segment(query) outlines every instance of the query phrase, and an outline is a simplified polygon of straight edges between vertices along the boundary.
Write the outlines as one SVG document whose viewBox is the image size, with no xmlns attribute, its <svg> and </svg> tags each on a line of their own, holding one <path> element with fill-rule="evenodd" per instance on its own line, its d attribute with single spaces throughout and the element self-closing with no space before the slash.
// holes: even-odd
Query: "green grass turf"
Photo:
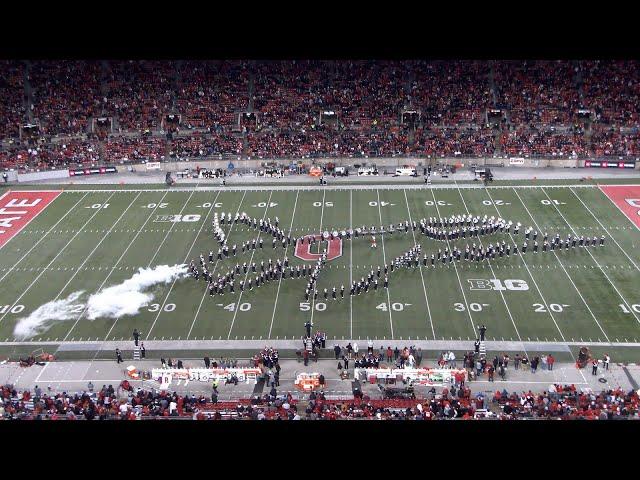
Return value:
<svg viewBox="0 0 640 480">
<path fill-rule="evenodd" d="M 394 223 L 407 219 L 468 213 L 494 215 L 556 234 L 611 235 L 619 245 L 608 239 L 606 248 L 583 249 L 497 259 L 477 264 L 465 263 L 394 272 L 388 293 L 383 289 L 351 299 L 347 294 L 351 278 L 358 279 L 413 246 L 413 234 L 378 237 L 378 249 L 369 248 L 369 237 L 343 243 L 343 255 L 329 263 L 320 278 L 319 288 L 346 285 L 346 299 L 335 302 L 321 299 L 301 309 L 305 279 L 291 279 L 270 283 L 254 291 L 213 297 L 204 296 L 205 282 L 186 279 L 154 288 L 154 303 L 133 318 L 62 321 L 32 340 L 40 341 L 129 339 L 134 326 L 151 339 L 236 339 L 299 338 L 305 322 L 312 317 L 317 329 L 339 339 L 372 337 L 380 341 L 418 339 L 474 339 L 476 324 L 486 324 L 488 340 L 581 341 L 639 342 L 640 336 L 640 313 L 625 313 L 621 305 L 640 305 L 638 278 L 640 231 L 596 188 L 523 188 L 451 189 L 390 189 L 384 188 L 298 191 L 273 189 L 266 191 L 140 191 L 128 190 L 82 192 L 68 189 L 0 251 L 0 278 L 12 267 L 16 267 L 0 283 L 0 312 L 4 306 L 24 305 L 23 312 L 0 314 L 0 341 L 12 340 L 15 322 L 42 304 L 80 290 L 86 292 L 78 303 L 103 286 L 110 286 L 131 277 L 139 267 L 181 263 L 218 249 L 210 232 L 213 213 L 244 211 L 253 216 L 279 217 L 281 227 L 297 236 L 322 230 Z M 530 288 L 525 291 L 470 290 L 469 279 L 524 280 Z M 237 257 L 240 263 L 282 258 L 283 248 L 271 249 L 271 238 L 265 238 L 264 249 Z M 258 233 L 242 225 L 226 226 L 230 245 L 254 238 Z M 198 222 L 160 223 L 152 221 L 157 214 L 201 214 Z M 428 254 L 446 245 L 422 237 L 417 231 L 416 238 Z M 475 243 L 509 240 L 507 234 L 475 239 Z M 221 261 L 214 272 L 225 272 L 236 260 Z M 289 247 L 287 253 L 293 265 L 302 264 Z M 17 262 L 46 233 L 45 237 L 27 258 Z M 154 212 L 147 206 L 161 202 L 168 204 Z M 108 208 L 86 208 L 108 202 Z M 464 249 L 466 239 L 455 242 Z M 521 246 L 524 231 L 516 239 Z"/>
</svg>

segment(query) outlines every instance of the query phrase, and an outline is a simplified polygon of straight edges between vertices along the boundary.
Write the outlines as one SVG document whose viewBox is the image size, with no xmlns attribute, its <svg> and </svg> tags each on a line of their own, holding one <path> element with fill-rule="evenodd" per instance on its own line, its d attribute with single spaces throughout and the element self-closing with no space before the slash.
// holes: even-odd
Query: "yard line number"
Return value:
<svg viewBox="0 0 640 480">
<path fill-rule="evenodd" d="M 411 304 L 397 302 L 391 304 L 391 309 L 394 311 L 403 311 L 405 306 L 410 306 Z M 389 311 L 388 310 L 387 303 L 382 303 L 378 305 L 375 308 L 385 312 Z"/>
<path fill-rule="evenodd" d="M 469 305 L 469 310 L 474 312 L 478 312 L 483 311 L 483 308 L 489 306 L 489 304 L 471 303 Z M 457 302 L 458 303 L 454 303 L 454 310 L 459 312 L 463 312 L 466 311 L 466 307 L 463 303 Z"/>
<path fill-rule="evenodd" d="M 237 310 L 244 312 L 251 310 L 252 305 L 248 302 L 245 302 L 238 305 Z M 236 303 L 231 303 L 227 305 L 222 308 L 226 310 L 232 312 L 236 311 Z"/>
<path fill-rule="evenodd" d="M 549 304 L 549 308 L 552 312 L 559 313 L 564 311 L 564 308 L 568 307 L 571 305 L 563 304 L 557 304 L 551 303 L 553 304 Z M 547 313 L 547 309 L 546 309 L 545 305 L 539 303 L 535 303 L 531 306 L 534 307 L 536 313 Z"/>
<path fill-rule="evenodd" d="M 622 312 L 626 314 L 631 313 L 631 312 L 627 306 L 623 304 L 619 304 L 620 309 L 621 307 Z M 640 304 L 632 304 L 634 305 L 630 305 L 632 310 L 637 313 L 640 313 Z M 2 312 L 0 311 L 0 313 L 4 313 Z"/>
<path fill-rule="evenodd" d="M 309 311 L 311 310 L 311 306 L 309 302 L 300 302 L 300 311 Z M 317 302 L 314 307 L 316 312 L 317 311 L 322 311 L 326 310 L 326 303 L 322 302 Z"/>
</svg>

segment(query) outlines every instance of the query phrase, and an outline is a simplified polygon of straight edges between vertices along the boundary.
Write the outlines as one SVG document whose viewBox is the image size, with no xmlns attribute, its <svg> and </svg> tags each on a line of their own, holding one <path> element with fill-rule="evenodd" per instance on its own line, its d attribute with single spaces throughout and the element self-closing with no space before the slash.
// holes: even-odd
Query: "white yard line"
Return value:
<svg viewBox="0 0 640 480">
<path fill-rule="evenodd" d="M 200 302 L 189 330 L 186 339 L 188 340 L 190 336 L 195 324 L 203 303 L 208 291 L 208 282 L 207 285 L 204 289 L 203 295 Z M 244 192 L 235 214 L 239 214 L 241 208 L 245 197 L 247 192 Z M 231 233 L 233 226 L 237 223 L 232 223 L 227 232 L 225 237 L 228 242 Z M 215 273 L 220 260 L 216 259 L 211 275 L 213 276 Z M 218 198 L 216 195 L 216 200 Z"/>
<path fill-rule="evenodd" d="M 350 237 L 350 244 L 349 277 L 350 275 L 349 285 L 350 289 L 353 282 L 352 280 L 353 272 L 352 262 L 353 258 L 353 248 L 352 215 L 352 190 L 350 190 L 350 207 L 349 214 L 350 218 L 349 222 L 351 234 Z M 350 301 L 350 337 L 348 338 L 353 338 L 353 295 L 349 295 Z"/>
<path fill-rule="evenodd" d="M 386 288 L 387 300 L 387 307 L 389 315 L 390 326 L 391 330 L 391 339 L 394 339 L 394 335 L 393 324 L 392 318 L 390 297 L 389 288 Z M 379 213 L 379 218 L 381 228 L 383 224 L 382 222 L 380 201 L 379 190 L 376 190 L 377 196 L 377 201 Z M 384 235 L 380 235 L 382 241 L 383 255 L 383 260 L 386 266 L 387 264 L 385 246 L 384 239 Z"/>
<path fill-rule="evenodd" d="M 606 273 L 605 271 L 595 258 L 589 248 L 585 248 L 597 266 L 607 279 L 609 282 L 638 323 L 640 323 L 640 320 L 631 307 L 627 301 L 622 295 Z M 543 192 L 571 230 L 576 237 L 577 235 L 576 231 L 566 219 L 555 203 L 551 199 L 543 187 L 542 190 Z"/>
<path fill-rule="evenodd" d="M 434 340 L 436 339 L 434 327 L 431 314 L 430 305 L 428 299 L 427 291 L 425 281 L 423 275 L 423 269 L 421 260 L 418 257 L 419 263 L 420 275 L 421 277 L 423 288 L 428 314 L 428 316 Z M 414 244 L 415 246 L 418 243 L 416 239 L 415 233 L 413 229 L 413 223 L 408 201 L 406 190 L 403 191 L 405 198 L 407 209 L 409 216 L 410 228 L 413 236 Z"/>
<path fill-rule="evenodd" d="M 528 265 L 525 259 L 524 255 L 520 254 L 519 257 L 526 269 L 545 307 L 557 329 L 563 341 L 566 341 L 565 337 L 554 317 L 552 311 L 549 307 L 547 302 L 530 270 Z M 498 215 L 504 219 L 501 214 L 489 191 L 486 192 L 493 205 Z M 509 236 L 513 244 L 516 244 L 516 241 L 513 236 L 509 229 Z"/>
<path fill-rule="evenodd" d="M 194 238 L 192 243 L 183 260 L 183 264 L 187 262 L 193 248 L 209 218 L 215 206 L 215 199 L 211 204 L 211 205 L 197 233 Z M 148 340 L 153 329 L 159 317 L 163 311 L 166 303 L 178 279 L 176 276 L 172 282 L 170 287 L 162 303 L 145 339 Z M 186 206 L 189 200 L 195 191 L 194 190 L 187 201 L 183 207 L 182 211 Z M 215 197 L 216 201 L 220 193 L 220 190 Z"/>
<path fill-rule="evenodd" d="M 236 307 L 234 313 L 231 325 L 229 330 L 227 339 L 230 339 L 231 332 L 236 319 L 238 310 L 241 303 L 241 299 L 244 292 L 241 291 L 235 306 Z M 248 268 L 244 278 L 245 283 L 248 276 L 251 271 L 251 264 L 256 250 L 252 250 L 252 254 L 248 263 Z M 267 213 L 270 206 L 273 190 L 271 190 L 268 198 L 262 220 L 266 218 Z M 259 241 L 262 231 L 258 230 L 259 232 L 256 241 Z"/>
<path fill-rule="evenodd" d="M 16 305 L 41 277 L 47 270 L 55 261 L 65 250 L 73 241 L 78 235 L 91 221 L 102 209 L 102 208 L 96 210 L 83 225 L 72 237 L 58 252 L 41 273 L 33 280 L 16 300 L 12 305 L 12 308 Z M 10 308 L 1 318 L 0 316 L 0 323 L 6 317 L 7 313 L 11 310 Z M 112 193 L 103 203 L 107 203 L 113 195 Z"/>
<path fill-rule="evenodd" d="M 0 283 L 4 280 L 8 274 L 37 247 L 48 235 L 52 231 L 57 227 L 59 223 L 63 221 L 75 208 L 79 203 L 85 199 L 88 193 L 84 193 L 86 194 L 80 198 L 47 232 L 39 238 L 39 239 L 19 260 L 10 268 L 7 271 L 0 279 Z"/>
<path fill-rule="evenodd" d="M 469 318 L 472 328 L 473 334 L 477 339 L 477 332 L 476 327 L 473 321 L 470 308 L 464 290 L 456 264 L 456 262 L 453 262 L 454 269 L 456 274 L 465 305 L 465 308 Z M 442 218 L 439 210 L 437 200 L 435 196 L 434 191 L 430 189 L 432 196 L 434 200 L 434 204 L 436 208 L 437 214 L 439 218 Z M 447 238 L 446 242 L 449 249 L 451 251 L 450 241 Z"/>
<path fill-rule="evenodd" d="M 322 240 L 323 236 L 322 237 L 323 218 L 324 208 L 325 204 L 326 190 L 323 190 L 323 196 L 321 210 L 320 229 L 319 233 L 321 238 L 319 244 L 318 242 L 319 248 L 322 244 Z M 313 320 L 315 308 L 315 295 L 312 291 L 311 318 L 310 322 L 313 326 Z M 320 276 L 319 275 L 314 286 L 314 291 L 319 289 L 319 284 L 318 286 Z M 318 295 L 320 292 L 318 290 Z"/>
<path fill-rule="evenodd" d="M 269 331 L 267 337 L 268 340 L 271 337 L 272 329 L 274 322 L 277 306 L 282 279 L 282 274 L 279 279 L 275 300 Z M 293 211 L 289 231 L 289 235 L 291 232 L 293 227 L 298 199 L 299 191 L 298 191 L 295 198 Z M 283 262 L 288 250 L 288 245 L 287 243 L 283 256 Z M 282 268 L 284 273 L 284 262 Z M 294 250 L 296 246 L 294 243 Z"/>
<path fill-rule="evenodd" d="M 101 291 L 115 269 L 120 263 L 122 259 L 136 240 L 146 225 L 168 193 L 167 190 L 153 209 L 142 225 L 137 231 L 135 235 L 124 250 L 114 265 L 109 270 L 107 275 L 96 291 L 96 293 Z M 62 341 L 66 340 L 80 320 L 87 312 L 88 305 L 86 305 L 71 328 Z M 105 340 L 106 340 L 113 327 L 113 324 L 105 336 Z"/>
<path fill-rule="evenodd" d="M 586 301 L 577 287 L 571 277 L 568 273 L 564 265 L 558 256 L 556 251 L 554 249 L 553 253 L 556 259 L 564 272 L 576 291 L 595 322 L 602 332 L 605 338 L 609 341 L 608 337 L 601 325 L 592 311 Z M 543 232 L 539 226 L 527 207 L 525 203 L 521 198 L 515 188 L 514 191 L 519 200 L 522 204 L 536 227 L 538 231 Z"/>
<path fill-rule="evenodd" d="M 598 223 L 605 231 L 611 239 L 618 247 L 631 263 L 635 268 L 636 270 L 640 271 L 640 269 L 623 248 L 619 244 L 613 236 L 609 231 L 600 221 L 597 216 L 595 216 L 591 210 L 575 192 L 572 188 L 568 188 L 580 202 L 589 213 Z M 632 223 L 635 225 L 635 223 L 631 222 Z"/>
<path fill-rule="evenodd" d="M 501 289 L 499 292 L 504 304 L 507 311 L 509 317 L 513 325 L 519 340 L 522 341 L 522 339 L 519 333 L 518 329 L 503 292 Z M 458 187 L 458 192 L 462 200 L 465 209 L 468 215 L 470 214 L 463 196 L 460 189 Z M 487 263 L 491 271 L 493 278 L 497 278 L 494 271 L 490 260 L 487 257 Z M 481 237 L 477 237 L 481 246 L 483 246 L 483 243 Z"/>
</svg>

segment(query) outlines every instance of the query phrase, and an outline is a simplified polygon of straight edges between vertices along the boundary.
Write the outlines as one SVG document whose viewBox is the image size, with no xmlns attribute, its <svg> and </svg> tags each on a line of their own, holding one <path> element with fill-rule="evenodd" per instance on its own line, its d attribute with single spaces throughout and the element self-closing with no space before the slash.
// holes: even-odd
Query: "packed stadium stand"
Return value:
<svg viewBox="0 0 640 480">
<path fill-rule="evenodd" d="M 638 155 L 640 69 L 637 61 L 238 61 L 47 61 L 4 61 L 0 63 L 0 168 L 26 170 L 106 163 L 228 156 L 247 158 L 388 157 L 442 157 L 541 156 L 549 158 L 577 158 Z M 98 118 L 107 120 L 98 126 Z"/>
</svg>

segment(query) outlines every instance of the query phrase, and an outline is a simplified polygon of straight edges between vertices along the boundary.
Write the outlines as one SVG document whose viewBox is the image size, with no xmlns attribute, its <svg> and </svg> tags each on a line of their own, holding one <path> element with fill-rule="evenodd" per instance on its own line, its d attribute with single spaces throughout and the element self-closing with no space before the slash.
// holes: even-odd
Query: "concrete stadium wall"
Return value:
<svg viewBox="0 0 640 480">
<path fill-rule="evenodd" d="M 63 178 L 69 178 L 69 170 L 51 170 L 53 171 L 34 172 L 36 173 L 18 174 L 17 177 L 17 182 L 25 182 L 41 180 L 45 180 Z"/>
</svg>

